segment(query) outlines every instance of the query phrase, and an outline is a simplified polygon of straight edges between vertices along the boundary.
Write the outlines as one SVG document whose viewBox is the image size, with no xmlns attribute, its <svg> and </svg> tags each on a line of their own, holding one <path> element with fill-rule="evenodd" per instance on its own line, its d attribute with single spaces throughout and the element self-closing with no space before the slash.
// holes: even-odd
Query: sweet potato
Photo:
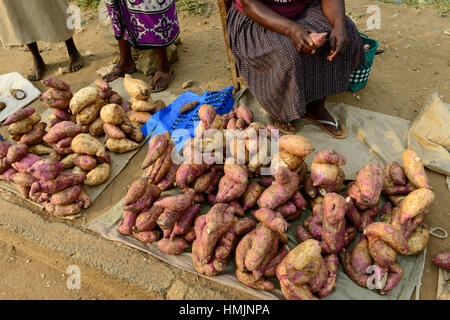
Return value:
<svg viewBox="0 0 450 320">
<path fill-rule="evenodd" d="M 435 265 L 441 268 L 448 270 L 450 270 L 450 252 L 444 252 L 439 254 L 438 254 L 433 257 L 432 260 Z"/>
<path fill-rule="evenodd" d="M 403 153 L 402 157 L 403 159 L 403 167 L 405 174 L 410 182 L 417 188 L 423 188 L 430 189 L 430 185 L 424 167 L 423 163 L 420 158 L 415 151 L 410 149 L 406 149 Z"/>
<path fill-rule="evenodd" d="M 122 139 L 126 138 L 126 136 L 124 132 L 117 126 L 107 123 L 106 123 L 103 125 L 103 129 L 106 134 L 109 138 L 116 139 Z"/>
<path fill-rule="evenodd" d="M 324 213 L 324 217 L 329 223 L 334 224 L 338 223 L 344 219 L 345 213 L 346 202 L 345 198 L 338 194 L 334 193 L 327 193 L 324 197 L 323 201 Z"/>
<path fill-rule="evenodd" d="M 378 238 L 382 240 L 396 251 L 401 254 L 407 254 L 409 249 L 408 250 L 407 242 L 402 233 L 397 229 L 385 223 L 381 222 L 375 222 L 366 227 L 363 233 L 368 236 L 373 236 Z"/>
<path fill-rule="evenodd" d="M 15 122 L 10 125 L 9 124 L 8 130 L 9 134 L 14 135 L 24 134 L 29 132 L 33 129 L 34 125 L 41 121 L 41 117 L 38 113 L 33 113 L 33 114 L 19 121 Z"/>
<path fill-rule="evenodd" d="M 122 107 L 116 104 L 110 104 L 103 106 L 100 112 L 100 116 L 102 120 L 106 123 L 108 123 L 114 125 L 118 125 L 122 124 L 124 120 L 125 112 Z"/>
<path fill-rule="evenodd" d="M 56 143 L 65 138 L 70 137 L 74 137 L 81 133 L 82 131 L 82 127 L 70 121 L 62 121 L 51 128 L 48 133 L 44 136 L 43 140 L 48 143 L 51 144 Z"/>
<path fill-rule="evenodd" d="M 155 206 L 159 206 L 174 211 L 182 212 L 188 209 L 192 203 L 193 195 L 194 197 L 195 191 L 192 189 L 188 189 L 182 194 L 175 196 L 173 196 L 167 197 L 156 202 L 155 201 Z"/>
<path fill-rule="evenodd" d="M 159 241 L 161 238 L 161 232 L 158 230 L 147 231 L 135 232 L 133 229 L 133 236 L 140 241 L 144 243 L 149 243 Z"/>
<path fill-rule="evenodd" d="M 81 212 L 82 207 L 83 209 L 83 204 L 80 200 L 80 202 L 73 203 L 68 205 L 64 205 L 62 206 L 56 205 L 50 202 L 46 202 L 44 206 L 45 210 L 50 214 L 55 216 L 62 217 L 66 216 L 75 215 Z"/>
<path fill-rule="evenodd" d="M 82 190 L 80 186 L 76 185 L 65 189 L 55 194 L 51 195 L 50 200 L 52 204 L 59 205 L 59 206 L 72 204 L 79 196 Z"/>
<path fill-rule="evenodd" d="M 361 195 L 361 201 L 362 203 L 370 206 L 377 202 L 382 190 L 383 184 L 383 169 L 378 165 L 372 164 L 368 164 L 361 169 L 358 173 L 356 183 L 360 189 Z"/>
<path fill-rule="evenodd" d="M 99 89 L 102 91 L 106 91 L 111 90 L 111 88 L 109 84 L 105 80 L 101 79 L 97 79 L 94 81 L 94 85 Z"/>
<path fill-rule="evenodd" d="M 84 185 L 91 186 L 96 186 L 103 183 L 104 182 L 109 178 L 110 174 L 110 166 L 108 163 L 104 163 L 97 166 L 93 169 L 87 173 L 86 178 L 83 182 Z"/>
<path fill-rule="evenodd" d="M 128 211 L 139 212 L 143 211 L 150 207 L 156 199 L 158 199 L 161 193 L 161 191 L 157 186 L 150 184 L 146 187 L 145 193 L 135 202 L 128 205 L 124 206 L 124 210 Z"/>
<path fill-rule="evenodd" d="M 74 95 L 70 102 L 70 109 L 72 113 L 72 114 L 76 115 L 80 112 L 87 106 L 95 102 L 99 97 L 99 93 L 97 89 L 98 88 L 90 87 L 85 87 L 80 90 L 74 94 Z"/>
<path fill-rule="evenodd" d="M 324 44 L 326 40 L 327 34 L 326 32 L 322 33 L 318 33 L 312 32 L 313 33 L 309 33 L 309 36 L 313 42 L 315 48 L 317 49 L 324 45 Z"/>
<path fill-rule="evenodd" d="M 105 91 L 100 91 L 99 94 L 99 98 L 105 100 L 109 100 L 112 95 L 112 91 L 113 90 L 109 89 Z"/>
<path fill-rule="evenodd" d="M 123 219 L 119 222 L 118 229 L 119 233 L 123 234 L 124 235 L 130 235 L 132 232 L 133 227 L 135 224 L 136 219 L 139 213 L 139 212 L 124 211 L 123 215 Z"/>
<path fill-rule="evenodd" d="M 429 230 L 421 224 L 408 236 L 407 241 L 409 250 L 408 255 L 413 255 L 418 254 L 424 250 L 427 246 L 430 237 Z"/>
<path fill-rule="evenodd" d="M 46 133 L 46 124 L 43 122 L 38 122 L 38 123 L 34 125 L 33 129 L 29 132 L 22 135 L 20 139 L 20 143 L 25 144 L 30 146 L 33 145 L 40 144 L 42 141 Z"/>
<path fill-rule="evenodd" d="M 253 115 L 249 108 L 245 106 L 240 106 L 235 110 L 236 116 L 239 119 L 243 119 L 248 127 L 253 121 Z"/>
<path fill-rule="evenodd" d="M 31 186 L 35 180 L 35 178 L 30 174 L 23 172 L 16 172 L 15 174 L 10 177 L 10 180 L 16 184 L 21 186 L 24 187 L 31 187 Z"/>
<path fill-rule="evenodd" d="M 64 168 L 62 164 L 56 160 L 50 159 L 43 159 L 34 163 L 27 171 L 27 172 L 31 174 L 36 178 L 44 181 L 51 180 L 55 179 Z"/>
<path fill-rule="evenodd" d="M 99 117 L 89 125 L 89 133 L 93 136 L 100 136 L 105 134 L 104 130 L 103 129 L 104 121 Z"/>
<path fill-rule="evenodd" d="M 197 216 L 199 215 L 200 211 L 200 204 L 195 204 L 189 208 L 182 214 L 180 218 L 175 224 L 171 233 L 170 237 L 172 240 L 175 236 L 180 235 L 186 234 L 192 227 L 194 221 Z"/>
<path fill-rule="evenodd" d="M 182 163 L 179 167 L 176 174 L 176 185 L 180 188 L 184 188 L 191 185 L 194 180 L 201 175 L 204 171 L 200 170 L 200 171 L 195 169 L 193 165 L 185 163 Z"/>
<path fill-rule="evenodd" d="M 311 166 L 311 177 L 313 186 L 324 186 L 329 185 L 335 182 L 338 176 L 338 169 L 339 169 L 336 165 L 328 164 L 324 164 L 313 162 Z"/>
<path fill-rule="evenodd" d="M 67 173 L 60 173 L 56 179 L 45 181 L 38 181 L 35 187 L 42 192 L 50 194 L 54 194 L 67 188 L 74 185 L 81 184 L 86 177 L 84 174 Z"/>
<path fill-rule="evenodd" d="M 77 155 L 73 160 L 73 164 L 81 168 L 82 170 L 89 171 L 93 169 L 97 166 L 98 162 L 97 162 L 96 158 L 88 155 Z"/>
<path fill-rule="evenodd" d="M 18 171 L 32 173 L 27 171 L 38 161 L 42 160 L 42 158 L 32 153 L 30 153 L 18 161 L 14 162 L 11 166 Z"/>
<path fill-rule="evenodd" d="M 88 105 L 76 115 L 76 123 L 80 125 L 81 126 L 87 126 L 93 123 L 98 117 L 103 107 L 107 104 L 105 100 L 99 99 L 98 99 L 92 103 Z"/>
<path fill-rule="evenodd" d="M 204 104 L 199 108 L 198 113 L 199 119 L 208 124 L 211 124 L 216 116 L 216 110 L 214 107 L 214 106 L 208 104 Z"/>
<path fill-rule="evenodd" d="M 133 231 L 137 232 L 148 231 L 152 230 L 156 225 L 157 220 L 164 210 L 163 208 L 155 206 L 153 206 L 139 214 L 133 227 Z"/>
<path fill-rule="evenodd" d="M 316 154 L 314 158 L 314 162 L 324 164 L 330 164 L 340 166 L 345 165 L 346 161 L 346 157 L 340 154 L 333 150 L 323 150 Z"/>
<path fill-rule="evenodd" d="M 47 78 L 41 81 L 41 82 L 44 86 L 49 87 L 60 90 L 66 91 L 70 91 L 70 87 L 68 84 L 61 80 L 53 77 L 49 77 Z"/>
<path fill-rule="evenodd" d="M 11 145 L 13 146 L 9 147 L 7 152 L 6 159 L 9 164 L 19 161 L 28 154 L 29 150 L 28 146 L 24 144 L 18 143 L 20 144 Z"/>
<path fill-rule="evenodd" d="M 176 179 L 176 175 L 179 167 L 180 166 L 176 164 L 172 164 L 167 173 L 165 177 L 159 182 L 157 186 L 163 191 L 164 191 L 173 187 L 175 187 L 174 186 Z"/>
<path fill-rule="evenodd" d="M 77 135 L 72 141 L 71 146 L 74 152 L 80 154 L 84 154 L 101 157 L 105 156 L 105 149 L 101 142 L 96 139 L 89 134 L 82 133 Z"/>
<path fill-rule="evenodd" d="M 140 100 L 132 97 L 130 101 L 131 108 L 133 111 L 140 112 L 151 112 L 155 110 L 156 106 L 156 105 L 153 100 L 150 99 L 146 100 Z"/>
<path fill-rule="evenodd" d="M 255 206 L 257 202 L 257 201 L 263 192 L 264 191 L 264 187 L 263 187 L 259 184 L 258 183 L 253 181 L 249 183 L 246 190 L 243 195 L 242 200 L 243 210 L 247 210 Z"/>
<path fill-rule="evenodd" d="M 125 89 L 130 96 L 140 100 L 144 100 L 150 97 L 150 88 L 148 84 L 141 80 L 133 78 L 130 74 L 126 74 L 124 78 L 124 85 Z"/>
<path fill-rule="evenodd" d="M 159 241 L 158 242 L 158 248 L 163 252 L 170 255 L 177 255 L 181 254 L 184 250 L 190 247 L 190 246 L 183 238 L 179 237 L 175 237 L 172 239 L 168 239 L 164 238 Z"/>
<path fill-rule="evenodd" d="M 148 112 L 139 112 L 132 110 L 127 112 L 126 111 L 126 116 L 131 120 L 129 121 L 138 122 L 144 124 L 151 118 L 151 114 Z"/>
<path fill-rule="evenodd" d="M 219 202 L 228 202 L 240 198 L 244 193 L 246 189 L 247 185 L 246 183 L 240 183 L 233 180 L 229 176 L 225 175 L 220 181 L 217 195 L 216 200 Z"/>
<path fill-rule="evenodd" d="M 142 142 L 145 138 L 145 137 L 141 130 L 142 129 L 142 125 L 138 124 L 140 125 L 133 125 L 133 129 L 129 134 L 130 139 L 138 143 Z"/>
<path fill-rule="evenodd" d="M 149 149 L 147 153 L 147 155 L 142 164 L 141 169 L 145 169 L 154 163 L 158 158 L 162 156 L 167 147 L 170 140 L 170 133 L 167 131 L 162 134 L 157 135 L 151 138 L 149 142 Z"/>
<path fill-rule="evenodd" d="M 291 178 L 289 182 L 285 184 L 282 184 L 276 181 L 262 193 L 260 197 L 257 202 L 260 208 L 265 207 L 273 210 L 286 202 L 290 198 L 291 198 L 298 189 L 299 181 L 298 175 L 296 173 L 290 172 L 290 176 Z M 279 170 L 284 168 L 282 166 Z"/>
<path fill-rule="evenodd" d="M 71 113 L 66 110 L 63 110 L 55 109 L 53 113 L 53 116 L 63 121 L 71 121 L 73 116 Z"/>
<path fill-rule="evenodd" d="M 111 138 L 107 140 L 106 144 L 106 148 L 115 153 L 120 153 L 118 154 L 124 153 L 135 150 L 139 148 L 139 144 L 135 142 L 125 138 L 123 139 L 113 139 Z"/>
<path fill-rule="evenodd" d="M 429 209 L 435 198 L 434 192 L 429 189 L 421 188 L 414 191 L 407 195 L 405 199 L 401 203 L 401 213 L 400 222 L 403 224 L 409 220 L 422 213 Z"/>
<path fill-rule="evenodd" d="M 7 168 L 0 176 L 0 180 L 11 181 L 11 177 L 18 172 L 13 168 Z"/>
<path fill-rule="evenodd" d="M 187 103 L 182 106 L 179 111 L 179 114 L 182 114 L 187 113 L 191 111 L 197 107 L 200 103 L 199 101 L 193 101 L 188 103 Z"/>
<path fill-rule="evenodd" d="M 16 111 L 9 116 L 8 117 L 3 123 L 3 125 L 10 125 L 17 122 L 27 118 L 31 116 L 31 115 L 35 113 L 35 109 L 32 107 L 27 107 Z"/>
<path fill-rule="evenodd" d="M 278 165 L 286 167 L 290 170 L 292 171 L 296 171 L 301 165 L 305 158 L 306 157 L 300 157 L 298 156 L 281 149 L 278 153 L 273 156 L 273 161 L 276 163 L 278 160 Z M 276 170 L 276 165 L 274 167 Z"/>
<path fill-rule="evenodd" d="M 281 213 L 272 210 L 267 208 L 260 208 L 260 209 L 253 212 L 254 217 L 265 224 L 268 227 L 273 230 L 277 232 L 286 232 L 289 225 L 283 217 Z"/>
<path fill-rule="evenodd" d="M 305 138 L 301 136 L 297 135 L 284 135 L 279 138 L 279 148 L 283 149 L 292 154 L 296 155 L 300 157 L 305 157 L 314 151 L 314 149 L 310 142 Z"/>
</svg>

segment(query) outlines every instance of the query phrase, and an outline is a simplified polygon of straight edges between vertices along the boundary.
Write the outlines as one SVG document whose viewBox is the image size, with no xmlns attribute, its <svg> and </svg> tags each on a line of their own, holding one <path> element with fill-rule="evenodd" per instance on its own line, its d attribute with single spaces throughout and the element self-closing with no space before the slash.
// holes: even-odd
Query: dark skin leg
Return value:
<svg viewBox="0 0 450 320">
<path fill-rule="evenodd" d="M 81 56 L 79 52 L 74 43 L 73 38 L 71 38 L 66 41 L 65 42 L 69 56 L 69 71 L 71 72 L 75 72 L 81 69 L 83 66 L 81 59 Z"/>
<path fill-rule="evenodd" d="M 151 89 L 154 90 L 161 90 L 169 85 L 171 75 L 170 74 L 170 64 L 168 60 L 166 48 L 159 48 L 161 49 L 156 49 L 157 53 L 157 59 L 158 63 L 157 72 L 155 73 L 153 83 Z"/>
<path fill-rule="evenodd" d="M 317 100 L 312 102 L 307 105 L 306 109 L 307 111 L 305 115 L 306 117 L 311 118 L 317 120 L 323 120 L 330 121 L 334 123 L 334 119 L 332 116 L 325 107 L 325 102 L 326 98 L 322 98 L 324 99 Z M 332 125 L 324 124 L 323 124 L 326 128 L 326 129 L 332 133 L 337 136 L 342 135 L 343 132 L 341 127 L 339 124 L 339 129 Z"/>
<path fill-rule="evenodd" d="M 103 76 L 103 79 L 108 82 L 114 81 L 116 79 L 120 77 L 125 73 L 130 71 L 136 68 L 135 62 L 133 60 L 131 53 L 131 48 L 128 44 L 125 39 L 118 40 L 119 47 L 120 59 L 118 63 L 109 74 Z"/>
<path fill-rule="evenodd" d="M 46 66 L 46 65 L 42 57 L 39 52 L 38 46 L 36 42 L 32 42 L 34 43 L 27 44 L 27 46 L 33 56 L 34 64 L 33 68 L 28 78 L 31 81 L 37 81 L 42 79 L 45 72 Z"/>
</svg>

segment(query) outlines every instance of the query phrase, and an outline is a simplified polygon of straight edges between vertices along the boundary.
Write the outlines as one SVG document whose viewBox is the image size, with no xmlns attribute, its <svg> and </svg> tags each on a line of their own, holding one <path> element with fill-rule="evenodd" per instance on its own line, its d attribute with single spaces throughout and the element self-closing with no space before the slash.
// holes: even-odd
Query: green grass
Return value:
<svg viewBox="0 0 450 320">
<path fill-rule="evenodd" d="M 189 15 L 202 15 L 209 14 L 211 13 L 211 9 L 208 4 L 207 2 L 199 0 L 176 0 L 176 6 L 178 11 L 188 12 L 186 13 Z"/>
<path fill-rule="evenodd" d="M 423 0 L 422 4 L 419 0 L 398 0 L 400 1 L 394 0 L 378 0 L 378 1 L 386 3 L 404 4 L 418 9 L 423 8 L 433 8 L 438 10 L 442 13 L 445 14 L 449 12 L 450 8 L 450 1 L 448 0 Z"/>
<path fill-rule="evenodd" d="M 97 9 L 101 2 L 101 0 L 76 0 L 76 5 L 77 5 L 83 8 Z"/>
</svg>

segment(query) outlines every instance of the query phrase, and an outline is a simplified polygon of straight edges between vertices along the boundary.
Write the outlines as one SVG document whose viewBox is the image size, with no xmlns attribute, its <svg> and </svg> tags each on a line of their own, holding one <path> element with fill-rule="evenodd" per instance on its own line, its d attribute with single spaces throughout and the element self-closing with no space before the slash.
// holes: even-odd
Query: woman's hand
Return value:
<svg viewBox="0 0 450 320">
<path fill-rule="evenodd" d="M 331 61 L 335 58 L 341 56 L 345 51 L 349 45 L 349 42 L 347 32 L 345 26 L 335 26 L 332 31 L 329 38 L 331 50 L 330 54 L 327 59 Z"/>
<path fill-rule="evenodd" d="M 315 49 L 314 44 L 310 37 L 309 38 L 309 33 L 316 32 L 308 27 L 297 23 L 293 23 L 288 34 L 294 45 L 297 51 L 307 54 L 315 54 Z"/>
</svg>

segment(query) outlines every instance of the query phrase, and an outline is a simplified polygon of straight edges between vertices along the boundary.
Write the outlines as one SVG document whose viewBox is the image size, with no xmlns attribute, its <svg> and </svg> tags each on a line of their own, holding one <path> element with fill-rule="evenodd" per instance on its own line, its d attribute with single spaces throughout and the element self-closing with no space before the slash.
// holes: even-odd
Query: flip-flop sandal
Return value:
<svg viewBox="0 0 450 320">
<path fill-rule="evenodd" d="M 123 78 L 125 75 L 126 74 L 132 74 L 138 71 L 137 68 L 134 68 L 130 70 L 117 75 L 117 76 L 118 77 L 113 80 L 111 81 L 113 81 L 119 78 Z M 112 71 L 116 68 L 115 66 Z"/>
<path fill-rule="evenodd" d="M 318 120 L 310 118 L 303 118 L 310 121 L 317 125 L 321 128 L 327 133 L 337 139 L 345 139 L 348 135 L 348 131 L 346 127 L 335 118 L 334 117 L 335 122 L 324 120 Z M 342 134 L 340 135 L 336 135 L 330 131 L 324 126 L 325 124 L 333 126 L 337 129 L 338 129 L 340 124 L 342 130 Z"/>
<path fill-rule="evenodd" d="M 291 131 L 280 128 L 274 121 L 274 124 L 273 124 L 275 128 L 276 128 L 281 132 L 287 135 L 290 135 L 295 134 L 296 131 L 294 126 L 294 130 L 292 131 Z"/>
<path fill-rule="evenodd" d="M 169 86 L 170 84 L 173 80 L 175 76 L 175 74 L 174 70 L 170 70 L 169 73 L 169 80 L 167 86 L 163 87 L 160 89 L 155 89 L 151 90 L 151 93 L 155 93 L 160 92 L 166 90 Z M 155 80 L 155 78 L 153 82 L 154 84 Z"/>
</svg>

